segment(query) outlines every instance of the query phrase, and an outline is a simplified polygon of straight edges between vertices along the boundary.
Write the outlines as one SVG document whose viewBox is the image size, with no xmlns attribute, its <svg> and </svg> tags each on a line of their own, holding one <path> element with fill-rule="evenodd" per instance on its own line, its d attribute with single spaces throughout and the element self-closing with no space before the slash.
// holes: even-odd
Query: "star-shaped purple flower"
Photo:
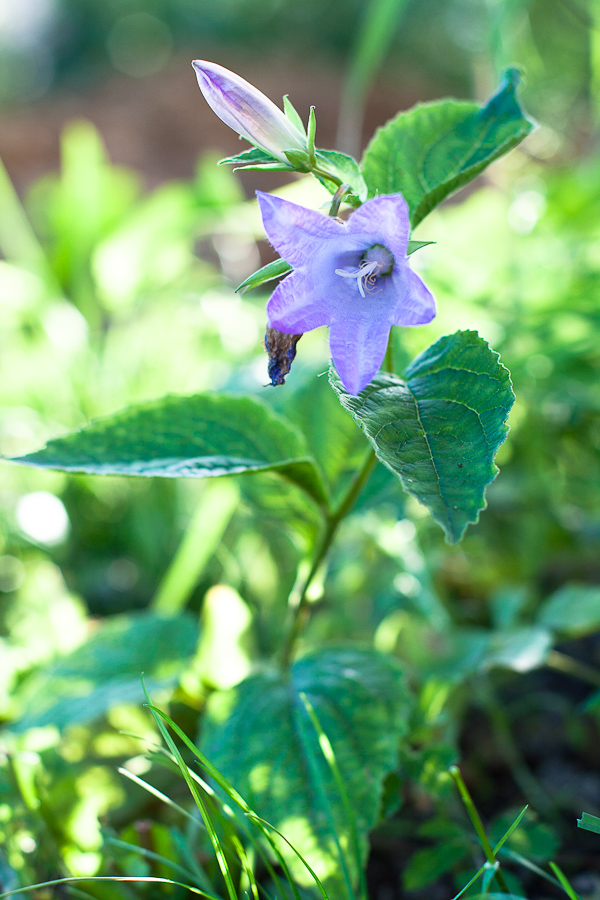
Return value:
<svg viewBox="0 0 600 900">
<path fill-rule="evenodd" d="M 381 196 L 367 201 L 354 212 L 346 223 L 266 193 L 257 192 L 265 230 L 272 245 L 294 269 L 278 286 L 267 304 L 268 326 L 284 333 L 297 335 L 323 325 L 329 326 L 331 356 L 345 389 L 351 394 L 358 394 L 373 378 L 380 368 L 384 358 L 392 325 L 409 326 L 430 323 L 436 312 L 434 298 L 419 276 L 411 270 L 407 256 L 409 221 L 407 203 L 400 194 Z"/>
</svg>

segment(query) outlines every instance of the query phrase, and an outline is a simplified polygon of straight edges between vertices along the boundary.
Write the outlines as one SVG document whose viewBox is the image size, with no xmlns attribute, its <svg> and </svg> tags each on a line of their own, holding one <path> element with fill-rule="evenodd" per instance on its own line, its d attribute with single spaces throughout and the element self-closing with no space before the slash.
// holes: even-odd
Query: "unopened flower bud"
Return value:
<svg viewBox="0 0 600 900">
<path fill-rule="evenodd" d="M 192 64 L 196 74 L 199 86 L 210 107 L 223 122 L 252 144 L 278 159 L 285 164 L 289 164 L 284 152 L 286 150 L 307 150 L 307 141 L 302 133 L 272 101 L 248 82 L 229 70 L 217 64 L 201 60 L 195 60 Z"/>
</svg>

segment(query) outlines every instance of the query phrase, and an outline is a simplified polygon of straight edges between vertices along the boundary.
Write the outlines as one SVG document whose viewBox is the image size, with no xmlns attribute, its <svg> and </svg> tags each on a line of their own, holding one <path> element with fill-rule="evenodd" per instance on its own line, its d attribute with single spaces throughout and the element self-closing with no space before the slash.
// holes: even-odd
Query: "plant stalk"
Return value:
<svg viewBox="0 0 600 900">
<path fill-rule="evenodd" d="M 326 517 L 324 530 L 320 540 L 316 546 L 312 564 L 299 592 L 298 600 L 295 607 L 293 620 L 285 641 L 281 655 L 281 665 L 283 669 L 288 669 L 297 640 L 303 630 L 309 615 L 308 601 L 307 594 L 323 560 L 329 551 L 341 522 L 352 508 L 377 462 L 375 451 L 371 449 L 365 459 L 361 468 L 356 474 L 336 509 Z"/>
<path fill-rule="evenodd" d="M 495 867 L 497 863 L 493 849 L 486 834 L 484 827 L 478 812 L 460 772 L 458 766 L 454 765 L 449 768 L 450 774 L 455 782 L 464 805 L 471 820 L 483 850 L 489 863 Z M 510 893 L 502 872 L 498 868 L 494 875 L 502 892 L 508 894 Z"/>
</svg>

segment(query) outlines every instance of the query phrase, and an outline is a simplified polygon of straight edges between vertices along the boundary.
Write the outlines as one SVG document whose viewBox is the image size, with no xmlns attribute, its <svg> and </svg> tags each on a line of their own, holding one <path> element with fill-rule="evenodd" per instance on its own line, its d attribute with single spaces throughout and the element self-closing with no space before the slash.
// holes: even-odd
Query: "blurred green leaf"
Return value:
<svg viewBox="0 0 600 900">
<path fill-rule="evenodd" d="M 25 680 L 16 697 L 25 711 L 23 716 L 11 725 L 12 730 L 19 732 L 51 724 L 61 729 L 73 724 L 94 721 L 117 704 L 140 703 L 144 696 L 140 678 L 143 673 L 154 689 L 173 683 L 186 663 L 194 655 L 199 635 L 198 623 L 192 616 L 164 617 L 147 613 L 131 613 L 103 621 L 90 639 L 69 655 Z"/>
<path fill-rule="evenodd" d="M 598 631 L 600 627 L 600 587 L 595 585 L 573 584 L 568 584 L 547 599 L 540 607 L 537 617 L 539 624 L 569 636 L 581 636 Z"/>
<path fill-rule="evenodd" d="M 403 886 L 408 891 L 418 890 L 431 884 L 446 872 L 450 871 L 472 851 L 471 841 L 463 829 L 446 822 L 447 827 L 440 832 L 429 832 L 429 836 L 434 836 L 440 839 L 439 843 L 416 851 L 412 856 L 402 875 Z M 426 836 L 427 832 L 420 828 L 418 834 Z"/>
<path fill-rule="evenodd" d="M 358 397 L 347 394 L 336 375 L 332 372 L 332 383 L 342 403 L 367 435 L 381 461 L 397 474 L 404 489 L 429 509 L 435 521 L 443 528 L 450 543 L 458 543 L 468 524 L 477 522 L 480 510 L 485 507 L 484 489 L 497 475 L 494 457 L 508 430 L 505 423 L 514 400 L 508 371 L 499 361 L 499 356 L 474 332 L 466 331 L 443 337 L 411 363 L 407 370 L 405 382 L 395 375 L 380 373 Z"/>
<path fill-rule="evenodd" d="M 447 196 L 473 179 L 493 161 L 517 145 L 533 129 L 533 124 L 524 114 L 516 98 L 519 76 L 517 70 L 509 69 L 497 93 L 481 109 L 474 102 L 445 100 L 418 106 L 397 116 L 377 132 L 366 149 L 362 164 L 363 174 L 371 196 L 401 192 L 409 205 L 412 228 L 416 227 L 425 216 Z"/>
<path fill-rule="evenodd" d="M 131 407 L 113 416 L 97 420 L 79 431 L 49 442 L 44 449 L 13 461 L 41 468 L 92 474 L 158 477 L 180 477 L 203 478 L 273 470 L 300 486 L 319 503 L 326 502 L 323 484 L 315 463 L 307 454 L 306 446 L 296 431 L 283 419 L 278 417 L 263 404 L 253 398 L 220 394 L 167 397 L 143 406 Z"/>
<path fill-rule="evenodd" d="M 366 835 L 376 822 L 384 777 L 396 765 L 398 739 L 406 731 L 409 705 L 401 671 L 392 659 L 364 649 L 327 649 L 304 657 L 294 664 L 289 675 L 276 670 L 266 671 L 249 678 L 231 692 L 212 695 L 209 710 L 209 723 L 204 734 L 203 752 L 237 789 L 256 812 L 281 830 L 317 873 L 327 889 L 337 896 L 346 896 L 345 879 L 354 884 L 367 853 Z M 355 812 L 361 859 L 356 859 L 352 839 L 352 827 L 331 770 L 320 749 L 318 736 L 299 694 L 305 694 L 332 748 L 350 803 Z M 307 873 L 287 847 L 282 848 L 299 883 L 306 883 Z"/>
</svg>

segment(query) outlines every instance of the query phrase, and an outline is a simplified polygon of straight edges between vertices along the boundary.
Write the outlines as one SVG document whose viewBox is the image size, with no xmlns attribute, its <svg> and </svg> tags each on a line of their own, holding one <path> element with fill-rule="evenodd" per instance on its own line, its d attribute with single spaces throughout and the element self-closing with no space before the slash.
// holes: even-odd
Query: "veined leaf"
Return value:
<svg viewBox="0 0 600 900">
<path fill-rule="evenodd" d="M 516 97 L 519 76 L 517 70 L 509 69 L 497 93 L 481 109 L 476 103 L 449 99 L 421 105 L 400 114 L 376 132 L 365 152 L 362 164 L 363 174 L 371 196 L 401 192 L 409 205 L 411 222 L 413 228 L 446 197 L 473 179 L 493 161 L 520 143 L 533 128 L 534 123 L 524 115 Z"/>
<path fill-rule="evenodd" d="M 376 822 L 384 777 L 397 763 L 398 741 L 407 727 L 409 704 L 402 673 L 392 659 L 368 650 L 351 649 L 320 650 L 297 661 L 289 674 L 274 670 L 253 675 L 230 692 L 213 695 L 209 704 L 209 723 L 204 732 L 203 752 L 244 797 L 248 805 L 282 832 L 318 875 L 330 897 L 347 897 L 366 859 L 368 832 Z M 335 757 L 335 763 L 347 795 L 344 803 L 331 765 L 327 762 L 309 709 L 314 713 Z M 280 847 L 300 884 L 309 884 L 306 871 L 286 845 Z M 355 823 L 349 822 L 348 804 L 354 812 Z"/>
<path fill-rule="evenodd" d="M 308 454 L 304 441 L 286 420 L 276 415 L 264 404 L 250 397 L 215 394 L 184 396 L 169 396 L 146 405 L 131 407 L 112 416 L 94 421 L 81 430 L 51 441 L 44 449 L 12 461 L 36 467 L 87 474 L 203 478 L 272 470 L 300 486 L 319 503 L 326 503 L 325 491 L 315 462 Z"/>
<path fill-rule="evenodd" d="M 485 505 L 484 490 L 497 474 L 494 457 L 508 430 L 506 421 L 514 399 L 508 370 L 500 363 L 498 355 L 474 332 L 460 332 L 443 337 L 412 362 L 404 380 L 395 375 L 380 373 L 357 398 L 347 394 L 336 375 L 332 372 L 332 383 L 344 407 L 349 411 L 368 437 L 381 461 L 397 474 L 404 489 L 429 509 L 434 519 L 443 528 L 450 543 L 458 543 L 468 524 L 476 522 Z"/>
</svg>

